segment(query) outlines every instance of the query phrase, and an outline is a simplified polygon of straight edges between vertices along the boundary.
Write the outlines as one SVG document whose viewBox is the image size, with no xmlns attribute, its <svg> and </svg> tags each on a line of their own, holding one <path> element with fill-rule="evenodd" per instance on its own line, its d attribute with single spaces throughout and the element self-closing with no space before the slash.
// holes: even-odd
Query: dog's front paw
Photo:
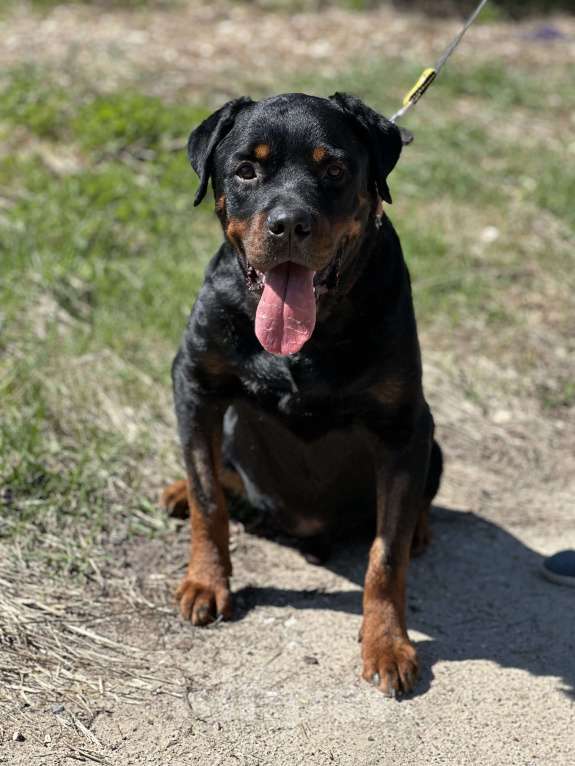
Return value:
<svg viewBox="0 0 575 766">
<path fill-rule="evenodd" d="M 202 626 L 214 621 L 219 617 L 228 620 L 231 616 L 231 598 L 228 584 L 226 580 L 215 579 L 211 581 L 188 574 L 182 581 L 177 589 L 176 596 L 183 619 L 188 619 L 196 626 Z"/>
<path fill-rule="evenodd" d="M 377 686 L 386 696 L 395 697 L 397 693 L 406 693 L 412 690 L 418 677 L 418 663 L 416 651 L 407 637 L 390 638 L 381 635 L 381 631 L 364 624 L 361 634 L 363 667 L 362 677 L 367 681 Z"/>
</svg>

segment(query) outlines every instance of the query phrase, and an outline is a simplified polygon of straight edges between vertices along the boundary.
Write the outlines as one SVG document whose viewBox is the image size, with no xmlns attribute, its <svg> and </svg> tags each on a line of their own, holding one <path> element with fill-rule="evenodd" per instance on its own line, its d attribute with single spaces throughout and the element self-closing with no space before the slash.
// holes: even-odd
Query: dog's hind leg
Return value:
<svg viewBox="0 0 575 766">
<path fill-rule="evenodd" d="M 425 492 L 425 496 L 430 502 L 438 492 L 443 471 L 443 453 L 438 443 L 434 439 L 432 446 L 430 457 L 430 461 L 427 478 Z"/>
<path fill-rule="evenodd" d="M 429 512 L 432 500 L 437 493 L 439 488 L 443 469 L 443 458 L 441 448 L 437 442 L 433 441 L 427 478 L 424 497 L 422 502 L 413 536 L 411 548 L 411 559 L 424 553 L 431 541 L 432 535 L 429 520 Z"/>
<path fill-rule="evenodd" d="M 186 479 L 181 479 L 165 487 L 161 494 L 160 501 L 160 507 L 166 511 L 171 517 L 181 519 L 187 519 L 189 514 L 188 483 Z M 223 466 L 219 474 L 220 482 L 224 488 L 232 494 L 238 496 L 243 496 L 245 493 L 244 485 L 239 473 L 232 466 Z"/>
<path fill-rule="evenodd" d="M 166 511 L 172 517 L 176 518 L 187 519 L 189 515 L 189 510 L 188 487 L 186 479 L 181 479 L 165 487 L 160 496 L 160 507 Z"/>
<path fill-rule="evenodd" d="M 332 548 L 332 543 L 331 536 L 327 533 L 322 533 L 309 538 L 305 538 L 300 541 L 298 546 L 302 554 L 308 563 L 316 565 L 324 564 L 330 557 Z"/>
</svg>

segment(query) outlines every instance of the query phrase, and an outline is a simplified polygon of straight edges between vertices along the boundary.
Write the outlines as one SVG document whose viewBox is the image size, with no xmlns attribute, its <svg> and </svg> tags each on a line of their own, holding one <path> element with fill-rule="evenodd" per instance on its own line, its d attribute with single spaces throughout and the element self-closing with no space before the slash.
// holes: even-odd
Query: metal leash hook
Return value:
<svg viewBox="0 0 575 766">
<path fill-rule="evenodd" d="M 407 113 L 420 99 L 428 89 L 437 77 L 449 58 L 458 46 L 466 32 L 473 23 L 488 0 L 482 0 L 467 20 L 462 28 L 445 50 L 436 63 L 434 67 L 424 69 L 414 86 L 405 95 L 402 102 L 402 108 L 397 111 L 390 119 L 394 123 Z"/>
</svg>

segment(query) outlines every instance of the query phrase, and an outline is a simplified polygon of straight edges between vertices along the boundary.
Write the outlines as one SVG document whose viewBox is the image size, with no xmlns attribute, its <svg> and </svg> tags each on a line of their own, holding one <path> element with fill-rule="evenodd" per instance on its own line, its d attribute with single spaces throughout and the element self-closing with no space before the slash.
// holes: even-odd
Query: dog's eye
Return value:
<svg viewBox="0 0 575 766">
<path fill-rule="evenodd" d="M 256 171 L 252 163 L 246 162 L 242 162 L 237 168 L 235 172 L 238 177 L 244 180 L 250 180 L 256 178 Z"/>
<path fill-rule="evenodd" d="M 330 180 L 337 181 L 341 180 L 344 177 L 345 171 L 344 167 L 338 163 L 331 163 L 326 169 L 325 174 Z"/>
</svg>

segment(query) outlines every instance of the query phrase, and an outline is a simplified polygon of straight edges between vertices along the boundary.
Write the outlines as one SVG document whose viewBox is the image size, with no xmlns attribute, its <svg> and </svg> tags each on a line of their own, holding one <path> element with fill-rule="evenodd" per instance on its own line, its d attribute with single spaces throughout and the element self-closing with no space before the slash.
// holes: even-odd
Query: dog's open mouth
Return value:
<svg viewBox="0 0 575 766">
<path fill-rule="evenodd" d="M 314 329 L 316 320 L 316 301 L 314 289 L 314 271 L 296 263 L 287 261 L 266 272 L 263 278 L 263 290 L 256 313 L 255 324 L 255 334 L 265 350 L 273 354 L 286 355 L 298 352 L 310 337 Z"/>
<path fill-rule="evenodd" d="M 341 258 L 341 253 L 339 252 L 322 270 L 316 272 L 293 262 L 286 262 L 277 266 L 266 273 L 259 272 L 249 264 L 247 268 L 246 279 L 249 290 L 261 294 L 256 314 L 255 325 L 255 334 L 265 350 L 276 355 L 289 355 L 298 352 L 311 336 L 315 326 L 316 316 L 316 302 L 321 295 L 337 285 Z"/>
</svg>

